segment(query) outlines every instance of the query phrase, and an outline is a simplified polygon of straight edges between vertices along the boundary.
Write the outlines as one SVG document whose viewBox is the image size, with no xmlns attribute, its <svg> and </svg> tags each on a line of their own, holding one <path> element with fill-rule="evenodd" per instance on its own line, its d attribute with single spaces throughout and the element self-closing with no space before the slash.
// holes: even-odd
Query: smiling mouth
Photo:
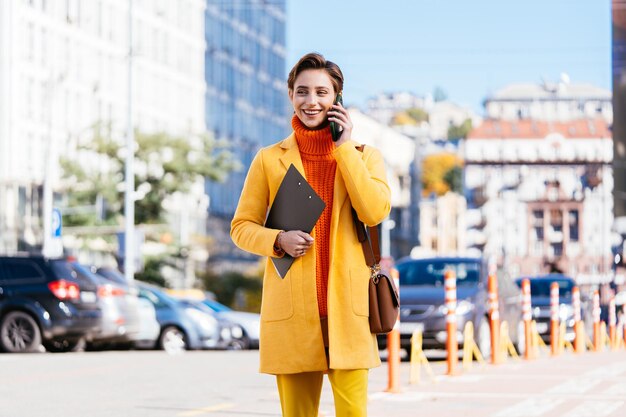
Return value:
<svg viewBox="0 0 626 417">
<path fill-rule="evenodd" d="M 302 112 L 306 115 L 310 116 L 314 116 L 322 112 L 320 111 L 322 110 L 302 110 Z"/>
</svg>

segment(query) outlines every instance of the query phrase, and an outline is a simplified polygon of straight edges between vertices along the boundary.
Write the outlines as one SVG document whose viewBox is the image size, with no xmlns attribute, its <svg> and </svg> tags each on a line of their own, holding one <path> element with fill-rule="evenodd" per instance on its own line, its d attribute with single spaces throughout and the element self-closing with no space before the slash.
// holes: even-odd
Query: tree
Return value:
<svg viewBox="0 0 626 417">
<path fill-rule="evenodd" d="M 468 135 L 472 129 L 472 121 L 468 118 L 460 125 L 451 125 L 448 130 L 447 136 L 449 140 L 466 139 Z"/>
<path fill-rule="evenodd" d="M 244 305 L 236 305 L 237 309 L 242 309 L 246 311 L 259 312 L 260 308 L 262 284 L 262 275 L 248 275 L 235 271 L 226 271 L 218 274 L 210 270 L 197 274 L 204 290 L 213 292 L 216 296 L 218 301 L 228 306 L 235 307 L 237 295 L 242 295 L 244 299 Z"/>
<path fill-rule="evenodd" d="M 463 191 L 463 171 L 461 166 L 455 165 L 444 174 L 443 180 L 448 186 L 451 191 L 461 194 Z"/>
<path fill-rule="evenodd" d="M 420 108 L 411 108 L 406 111 L 406 112 L 409 117 L 419 123 L 422 122 L 428 122 L 429 118 L 429 114 L 424 110 Z"/>
<path fill-rule="evenodd" d="M 455 187 L 454 180 L 454 176 L 460 174 L 447 174 L 457 166 L 460 170 L 463 162 L 454 154 L 450 153 L 440 153 L 426 156 L 423 161 L 422 166 L 422 177 L 423 195 L 427 196 L 433 193 L 438 196 L 443 195 Z M 451 175 L 448 182 L 446 179 L 447 175 Z"/>
<path fill-rule="evenodd" d="M 436 86 L 433 91 L 433 99 L 436 103 L 437 102 L 445 101 L 448 97 L 447 93 L 440 86 Z"/>
<path fill-rule="evenodd" d="M 148 134 L 137 132 L 135 136 L 137 148 L 135 155 L 135 181 L 137 192 L 144 196 L 136 201 L 135 220 L 136 224 L 149 223 L 159 223 L 163 221 L 163 212 L 162 201 L 175 192 L 188 192 L 191 186 L 202 178 L 215 181 L 223 180 L 227 174 L 238 167 L 239 163 L 235 161 L 225 142 L 217 141 L 207 134 L 187 137 L 169 135 L 164 133 Z M 93 140 L 78 147 L 80 160 L 64 158 L 61 162 L 70 207 L 94 205 L 97 200 L 103 201 L 100 219 L 93 214 L 72 215 L 63 220 L 69 225 L 120 224 L 124 208 L 124 149 L 108 135 L 103 135 L 101 129 L 95 129 Z"/>
</svg>

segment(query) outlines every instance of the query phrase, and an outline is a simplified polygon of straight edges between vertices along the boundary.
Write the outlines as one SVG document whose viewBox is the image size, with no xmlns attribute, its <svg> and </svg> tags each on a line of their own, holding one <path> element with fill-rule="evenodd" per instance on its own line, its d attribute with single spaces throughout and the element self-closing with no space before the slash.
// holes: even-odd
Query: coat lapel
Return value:
<svg viewBox="0 0 626 417">
<path fill-rule="evenodd" d="M 306 176 L 302 161 L 296 141 L 294 132 L 288 137 L 282 141 L 280 146 L 285 152 L 280 158 L 281 163 L 284 167 L 285 171 L 288 169 L 291 164 L 293 164 L 302 176 L 306 178 Z"/>
</svg>

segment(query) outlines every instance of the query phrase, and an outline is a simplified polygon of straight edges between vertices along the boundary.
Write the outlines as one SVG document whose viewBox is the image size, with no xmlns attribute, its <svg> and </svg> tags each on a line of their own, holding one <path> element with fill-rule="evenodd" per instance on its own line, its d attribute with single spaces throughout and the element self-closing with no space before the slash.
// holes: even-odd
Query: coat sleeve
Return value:
<svg viewBox="0 0 626 417">
<path fill-rule="evenodd" d="M 377 225 L 387 217 L 391 209 L 391 194 L 386 178 L 386 172 L 383 158 L 380 152 L 372 147 L 366 146 L 364 154 L 357 150 L 352 143 L 346 143 L 335 149 L 334 153 L 338 168 L 343 178 L 352 204 L 360 220 L 369 226 Z"/>
<path fill-rule="evenodd" d="M 250 166 L 233 220 L 232 219 L 230 235 L 233 241 L 240 249 L 262 256 L 276 256 L 273 249 L 274 242 L 280 230 L 272 229 L 264 227 L 269 204 L 270 192 L 268 180 L 264 170 L 263 149 L 256 155 Z"/>
</svg>

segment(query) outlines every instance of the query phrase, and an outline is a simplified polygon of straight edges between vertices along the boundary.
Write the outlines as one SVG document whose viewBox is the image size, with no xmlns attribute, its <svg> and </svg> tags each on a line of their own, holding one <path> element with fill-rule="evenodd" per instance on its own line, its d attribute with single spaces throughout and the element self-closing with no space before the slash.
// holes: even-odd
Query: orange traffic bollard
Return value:
<svg viewBox="0 0 626 417">
<path fill-rule="evenodd" d="M 550 340 L 551 346 L 551 353 L 553 356 L 559 354 L 559 340 L 558 342 L 559 336 L 559 286 L 557 282 L 552 282 L 550 289 L 550 304 L 551 326 Z"/>
<path fill-rule="evenodd" d="M 399 313 L 394 327 L 387 335 L 387 347 L 388 355 L 387 359 L 388 367 L 388 384 L 386 392 L 395 393 L 401 392 L 400 387 L 400 326 L 400 318 Z M 399 291 L 400 287 L 399 282 L 399 274 L 397 269 L 393 268 L 390 273 L 393 280 L 395 281 L 396 287 Z"/>
<path fill-rule="evenodd" d="M 617 346 L 616 329 L 617 320 L 616 315 L 615 297 L 612 295 L 609 301 L 609 308 L 608 312 L 609 322 L 609 345 L 611 350 L 615 350 Z"/>
<path fill-rule="evenodd" d="M 532 312 L 530 288 L 530 282 L 528 278 L 524 278 L 522 282 L 522 316 L 524 324 L 525 340 L 525 347 L 524 358 L 528 360 L 532 358 L 532 327 L 531 320 L 532 322 Z"/>
<path fill-rule="evenodd" d="M 499 309 L 498 290 L 497 277 L 493 271 L 488 275 L 488 296 L 491 337 L 491 360 L 492 364 L 497 364 L 502 363 L 500 347 L 500 322 Z"/>
<path fill-rule="evenodd" d="M 601 312 L 600 307 L 599 293 L 596 289 L 593 294 L 593 308 L 592 312 L 593 320 L 593 341 L 594 351 L 600 351 L 601 347 L 600 322 L 600 316 Z"/>
<path fill-rule="evenodd" d="M 446 348 L 447 346 L 447 375 L 455 375 L 458 362 L 457 322 L 456 315 L 457 292 L 456 289 L 456 277 L 454 271 L 449 270 L 444 273 L 444 280 L 445 302 L 447 309 L 446 321 L 447 335 Z"/>
<path fill-rule="evenodd" d="M 583 326 L 581 314 L 581 307 L 580 292 L 579 288 L 575 286 L 572 291 L 572 299 L 574 314 L 574 329 L 575 333 L 574 346 L 574 352 L 579 353 L 584 352 L 585 348 L 585 343 L 583 331 Z"/>
</svg>

